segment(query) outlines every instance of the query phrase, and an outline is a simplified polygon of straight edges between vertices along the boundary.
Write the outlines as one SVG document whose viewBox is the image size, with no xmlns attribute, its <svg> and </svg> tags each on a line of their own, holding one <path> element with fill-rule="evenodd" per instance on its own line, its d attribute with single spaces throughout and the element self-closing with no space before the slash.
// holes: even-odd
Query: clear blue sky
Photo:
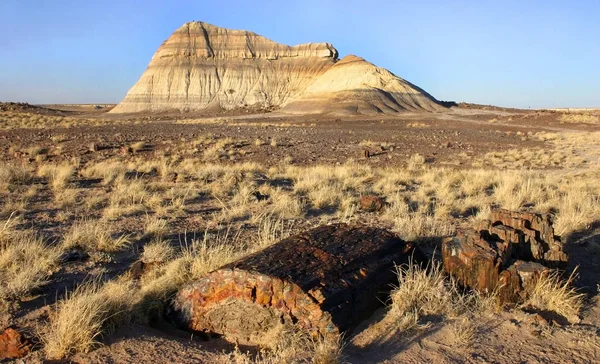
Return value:
<svg viewBox="0 0 600 364">
<path fill-rule="evenodd" d="M 331 42 L 342 55 L 356 54 L 418 85 L 439 99 L 519 107 L 600 107 L 600 0 L 500 1 L 456 1 L 448 0 L 426 1 L 331 0 L 277 1 L 193 0 L 0 0 L 0 100 L 25 101 L 32 103 L 110 103 L 120 101 L 143 72 L 158 46 L 177 28 L 187 21 L 200 20 L 224 27 L 250 30 L 279 42 L 291 45 L 308 42 Z"/>
</svg>

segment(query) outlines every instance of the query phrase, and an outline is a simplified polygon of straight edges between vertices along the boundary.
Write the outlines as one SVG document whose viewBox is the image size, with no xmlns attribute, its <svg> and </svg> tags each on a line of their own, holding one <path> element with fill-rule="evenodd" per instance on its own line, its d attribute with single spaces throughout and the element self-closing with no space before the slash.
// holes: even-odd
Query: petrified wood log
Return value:
<svg viewBox="0 0 600 364">
<path fill-rule="evenodd" d="M 511 243 L 516 249 L 516 256 L 521 259 L 528 261 L 536 261 L 550 267 L 563 267 L 568 259 L 567 255 L 563 252 L 563 245 L 558 236 L 554 235 L 554 231 L 551 218 L 549 214 L 543 214 L 528 212 L 512 212 L 507 210 L 499 209 L 492 212 L 488 221 L 484 221 L 480 226 L 480 230 L 488 229 L 490 233 L 498 235 L 502 239 Z"/>
<path fill-rule="evenodd" d="M 550 217 L 544 214 L 511 212 L 504 210 L 495 210 L 490 216 L 490 220 L 483 221 L 476 229 L 460 229 L 455 236 L 444 240 L 442 244 L 442 253 L 445 270 L 466 286 L 484 292 L 497 292 L 503 302 L 516 302 L 526 297 L 531 281 L 548 271 L 548 267 L 561 267 L 568 261 L 559 237 L 555 236 Z"/>
<path fill-rule="evenodd" d="M 283 240 L 259 252 L 216 270 L 197 281 L 181 289 L 171 305 L 170 317 L 180 326 L 196 331 L 223 335 L 227 339 L 236 343 L 253 345 L 260 344 L 260 336 L 282 323 L 293 323 L 319 337 L 334 338 L 339 333 L 353 328 L 385 301 L 395 279 L 394 266 L 407 263 L 414 252 L 413 245 L 404 242 L 394 234 L 385 230 L 361 226 L 339 224 L 319 227 Z"/>
</svg>

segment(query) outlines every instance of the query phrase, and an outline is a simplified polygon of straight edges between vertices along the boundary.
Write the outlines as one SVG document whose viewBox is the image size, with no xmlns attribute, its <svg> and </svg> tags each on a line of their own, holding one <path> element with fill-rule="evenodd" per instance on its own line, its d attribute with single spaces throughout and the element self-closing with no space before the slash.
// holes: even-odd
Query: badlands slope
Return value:
<svg viewBox="0 0 600 364">
<path fill-rule="evenodd" d="M 329 43 L 312 43 L 290 46 L 280 44 L 248 31 L 227 29 L 201 22 L 189 22 L 174 32 L 158 49 L 146 70 L 138 81 L 129 91 L 124 100 L 110 112 L 117 113 L 181 111 L 233 110 L 247 108 L 258 110 L 279 109 L 284 112 L 297 113 L 371 114 L 397 112 L 405 110 L 421 110 L 434 111 L 443 109 L 438 102 L 424 91 L 384 69 L 379 68 L 359 57 L 349 56 L 338 61 L 338 51 Z"/>
</svg>

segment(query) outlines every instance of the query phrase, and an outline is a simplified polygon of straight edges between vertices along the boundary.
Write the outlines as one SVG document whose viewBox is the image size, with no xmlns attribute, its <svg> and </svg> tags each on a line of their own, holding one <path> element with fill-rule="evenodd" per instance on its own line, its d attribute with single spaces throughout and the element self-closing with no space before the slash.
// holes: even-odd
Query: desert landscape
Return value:
<svg viewBox="0 0 600 364">
<path fill-rule="evenodd" d="M 234 30 L 196 21 L 186 23 L 161 44 L 141 77 L 119 104 L 54 104 L 0 102 L 0 360 L 28 363 L 387 363 L 591 363 L 600 361 L 600 109 L 517 109 L 439 100 L 415 85 L 356 55 L 339 58 L 337 49 L 327 42 L 286 46 L 249 31 Z"/>
</svg>

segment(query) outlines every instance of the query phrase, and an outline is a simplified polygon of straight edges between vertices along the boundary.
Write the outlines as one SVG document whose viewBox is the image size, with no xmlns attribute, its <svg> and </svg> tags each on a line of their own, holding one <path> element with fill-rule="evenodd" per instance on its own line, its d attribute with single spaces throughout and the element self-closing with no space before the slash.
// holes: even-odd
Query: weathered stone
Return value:
<svg viewBox="0 0 600 364">
<path fill-rule="evenodd" d="M 319 227 L 283 240 L 266 249 L 212 272 L 195 282 L 181 289 L 171 305 L 170 317 L 180 326 L 195 331 L 220 334 L 228 340 L 241 344 L 260 345 L 260 338 L 265 332 L 282 323 L 292 323 L 318 337 L 334 339 L 337 334 L 355 327 L 385 301 L 395 279 L 394 264 L 406 264 L 412 255 L 419 259 L 411 244 L 404 242 L 394 234 L 384 230 L 362 226 L 351 226 L 341 224 Z"/>
<path fill-rule="evenodd" d="M 360 197 L 360 208 L 365 211 L 372 212 L 380 211 L 384 209 L 386 203 L 385 198 L 373 195 L 365 195 Z"/>
<path fill-rule="evenodd" d="M 454 276 L 466 286 L 485 292 L 493 292 L 497 285 L 502 265 L 510 254 L 510 245 L 501 243 L 499 244 L 492 244 L 479 232 L 475 230 L 459 230 L 456 236 L 444 239 L 442 243 L 442 251 L 443 263 L 446 271 Z"/>
<path fill-rule="evenodd" d="M 464 229 L 457 232 L 456 236 L 444 239 L 441 247 L 445 270 L 466 286 L 484 292 L 496 292 L 503 302 L 516 302 L 526 298 L 528 289 L 539 276 L 547 273 L 548 269 L 564 265 L 567 261 L 560 238 L 555 236 L 549 215 L 533 213 L 520 213 L 497 209 L 490 214 L 490 220 L 482 221 L 476 229 Z"/>
<path fill-rule="evenodd" d="M 23 357 L 31 350 L 31 343 L 27 340 L 17 331 L 11 328 L 7 328 L 0 336 L 0 360 L 11 359 L 15 359 Z"/>
<path fill-rule="evenodd" d="M 499 209 L 493 211 L 490 215 L 489 220 L 481 223 L 480 229 L 487 229 L 493 234 L 498 234 L 500 238 L 516 246 L 517 256 L 521 259 L 541 262 L 546 265 L 554 267 L 563 266 L 567 261 L 568 257 L 563 251 L 563 246 L 559 237 L 555 236 L 550 215 L 530 212 L 512 212 L 507 210 Z M 505 234 L 499 233 L 500 229 L 504 230 Z"/>
<path fill-rule="evenodd" d="M 514 303 L 525 300 L 534 284 L 541 276 L 549 273 L 549 268 L 534 262 L 527 262 L 520 260 L 518 260 L 500 273 L 497 291 L 498 296 L 502 302 L 510 302 Z"/>
</svg>

